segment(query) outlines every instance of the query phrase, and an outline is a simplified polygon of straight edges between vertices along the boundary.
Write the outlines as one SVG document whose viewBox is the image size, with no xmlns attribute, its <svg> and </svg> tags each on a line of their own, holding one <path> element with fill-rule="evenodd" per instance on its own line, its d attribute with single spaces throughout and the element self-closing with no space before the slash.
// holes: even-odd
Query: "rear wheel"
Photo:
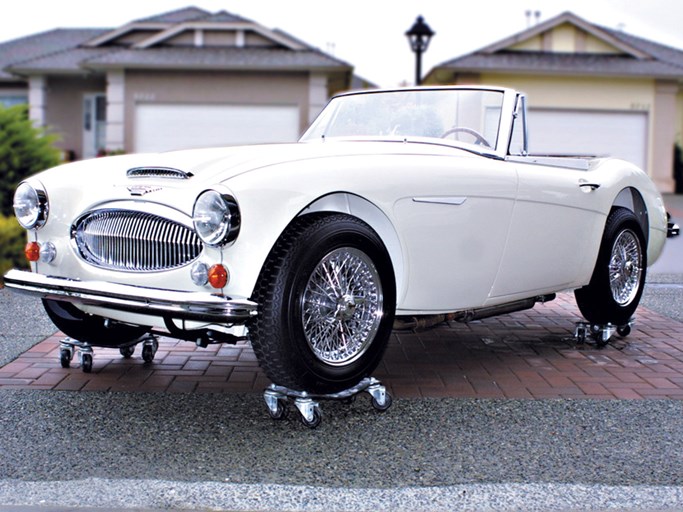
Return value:
<svg viewBox="0 0 683 512">
<path fill-rule="evenodd" d="M 646 274 L 646 244 L 644 235 L 635 215 L 629 209 L 617 208 L 612 211 L 608 217 L 594 273 L 588 285 L 575 291 L 575 295 L 579 309 L 585 318 L 591 323 L 600 324 L 612 323 L 618 325 L 626 325 L 638 306 L 643 290 Z"/>
<path fill-rule="evenodd" d="M 59 330 L 71 338 L 97 346 L 108 347 L 116 347 L 127 344 L 139 338 L 148 331 L 148 327 L 132 326 L 115 323 L 107 325 L 103 317 L 88 314 L 80 310 L 71 303 L 47 299 L 43 299 L 43 305 L 49 317 Z"/>
<path fill-rule="evenodd" d="M 263 369 L 271 380 L 277 384 L 294 389 L 317 393 L 332 393 L 346 389 L 356 384 L 376 368 L 384 352 L 392 329 L 395 306 L 395 285 L 392 265 L 382 241 L 372 229 L 360 220 L 344 215 L 309 215 L 296 220 L 285 232 L 272 250 L 259 278 L 253 298 L 259 305 L 259 313 L 252 322 L 250 330 L 253 348 Z"/>
</svg>

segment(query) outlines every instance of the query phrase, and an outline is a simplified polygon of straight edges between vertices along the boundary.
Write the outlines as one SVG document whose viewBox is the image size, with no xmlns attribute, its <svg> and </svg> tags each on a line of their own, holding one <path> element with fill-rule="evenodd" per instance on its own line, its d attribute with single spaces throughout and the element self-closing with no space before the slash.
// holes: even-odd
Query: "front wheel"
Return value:
<svg viewBox="0 0 683 512">
<path fill-rule="evenodd" d="M 635 215 L 629 209 L 617 208 L 612 211 L 608 217 L 593 275 L 588 285 L 575 291 L 576 302 L 584 317 L 590 322 L 596 324 L 612 323 L 618 325 L 626 325 L 633 315 L 639 303 L 643 290 L 646 274 L 646 244 L 644 235 Z"/>
<path fill-rule="evenodd" d="M 369 375 L 379 363 L 386 347 L 392 328 L 396 298 L 394 275 L 390 259 L 380 238 L 369 226 L 355 218 L 339 214 L 319 215 L 315 214 L 296 219 L 276 243 L 261 272 L 253 298 L 259 305 L 259 312 L 250 326 L 252 344 L 260 364 L 270 379 L 278 385 L 314 393 L 332 393 L 347 389 Z"/>
</svg>

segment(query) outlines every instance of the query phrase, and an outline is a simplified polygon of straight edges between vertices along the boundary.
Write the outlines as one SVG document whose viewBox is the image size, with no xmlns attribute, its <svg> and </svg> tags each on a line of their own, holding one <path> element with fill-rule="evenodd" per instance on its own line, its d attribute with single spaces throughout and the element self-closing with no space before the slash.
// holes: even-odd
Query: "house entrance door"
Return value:
<svg viewBox="0 0 683 512">
<path fill-rule="evenodd" d="M 90 93 L 84 95 L 83 110 L 83 159 L 92 158 L 105 149 L 106 139 L 106 95 L 99 93 Z"/>
</svg>

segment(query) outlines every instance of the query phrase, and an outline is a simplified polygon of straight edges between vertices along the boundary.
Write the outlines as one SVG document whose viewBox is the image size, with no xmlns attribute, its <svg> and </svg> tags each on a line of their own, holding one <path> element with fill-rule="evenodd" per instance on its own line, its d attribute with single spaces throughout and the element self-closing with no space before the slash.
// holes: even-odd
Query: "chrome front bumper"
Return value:
<svg viewBox="0 0 683 512">
<path fill-rule="evenodd" d="M 204 292 L 188 292 L 149 288 L 98 281 L 84 282 L 65 278 L 51 277 L 20 270 L 10 270 L 4 277 L 4 283 L 6 287 L 18 292 L 46 298 L 91 306 L 95 306 L 122 311 L 175 319 L 192 320 L 207 322 L 241 324 L 257 314 L 257 303 L 243 299 L 233 299 Z"/>
</svg>

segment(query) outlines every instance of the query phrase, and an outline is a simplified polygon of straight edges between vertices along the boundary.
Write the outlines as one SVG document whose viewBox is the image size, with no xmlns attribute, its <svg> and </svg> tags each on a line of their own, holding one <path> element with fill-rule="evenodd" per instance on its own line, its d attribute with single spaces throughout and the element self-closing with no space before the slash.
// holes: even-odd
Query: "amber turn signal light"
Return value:
<svg viewBox="0 0 683 512">
<path fill-rule="evenodd" d="M 227 285 L 228 279 L 228 271 L 222 264 L 216 264 L 211 266 L 208 273 L 208 281 L 210 285 L 214 288 L 219 289 L 223 288 Z"/>
<path fill-rule="evenodd" d="M 40 245 L 36 242 L 28 242 L 25 247 L 24 253 L 28 261 L 35 262 L 39 260 L 40 256 Z"/>
</svg>

